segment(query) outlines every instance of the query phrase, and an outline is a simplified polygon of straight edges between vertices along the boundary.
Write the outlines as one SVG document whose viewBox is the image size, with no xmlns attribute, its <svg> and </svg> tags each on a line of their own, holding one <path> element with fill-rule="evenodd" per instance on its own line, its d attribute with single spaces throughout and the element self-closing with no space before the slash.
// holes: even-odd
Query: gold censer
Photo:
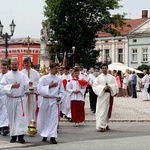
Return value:
<svg viewBox="0 0 150 150">
<path fill-rule="evenodd" d="M 28 125 L 28 130 L 29 136 L 34 137 L 37 132 L 36 126 L 35 125 L 35 121 L 33 120 L 31 120 L 29 126 Z"/>
</svg>

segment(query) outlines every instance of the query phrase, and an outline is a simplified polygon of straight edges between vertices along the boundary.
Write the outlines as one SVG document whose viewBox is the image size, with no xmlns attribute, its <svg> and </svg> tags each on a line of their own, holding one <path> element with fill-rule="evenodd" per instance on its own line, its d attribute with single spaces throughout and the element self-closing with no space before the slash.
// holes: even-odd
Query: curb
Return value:
<svg viewBox="0 0 150 150">
<path fill-rule="evenodd" d="M 130 122 L 131 123 L 131 122 L 148 122 L 149 124 L 150 120 L 109 120 L 109 122 Z M 96 120 L 86 120 L 84 122 L 95 122 Z M 59 122 L 69 122 L 68 120 L 60 120 Z M 70 122 L 71 123 L 71 122 Z"/>
</svg>

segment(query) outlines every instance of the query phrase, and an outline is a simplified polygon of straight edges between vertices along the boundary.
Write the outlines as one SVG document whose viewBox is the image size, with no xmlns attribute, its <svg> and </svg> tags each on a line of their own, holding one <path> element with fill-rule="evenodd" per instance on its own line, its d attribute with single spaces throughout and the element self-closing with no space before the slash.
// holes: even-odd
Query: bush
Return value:
<svg viewBox="0 0 150 150">
<path fill-rule="evenodd" d="M 150 66 L 146 65 L 141 65 L 140 67 L 139 65 L 137 69 L 141 71 L 146 70 L 150 70 Z"/>
</svg>

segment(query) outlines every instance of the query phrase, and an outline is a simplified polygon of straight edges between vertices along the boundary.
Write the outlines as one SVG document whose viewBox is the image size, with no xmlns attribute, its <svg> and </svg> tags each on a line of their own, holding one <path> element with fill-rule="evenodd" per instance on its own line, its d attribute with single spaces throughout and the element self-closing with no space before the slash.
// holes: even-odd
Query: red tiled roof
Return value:
<svg viewBox="0 0 150 150">
<path fill-rule="evenodd" d="M 127 25 L 123 26 L 123 29 L 118 28 L 117 30 L 120 31 L 121 36 L 122 35 L 126 35 L 132 30 L 137 27 L 141 24 L 148 20 L 150 18 L 141 18 L 139 19 L 128 19 L 125 21 Z M 96 35 L 98 35 L 98 37 L 103 37 L 114 36 L 109 33 L 104 32 L 100 31 L 98 31 Z M 127 26 L 129 23 L 130 27 Z"/>
</svg>

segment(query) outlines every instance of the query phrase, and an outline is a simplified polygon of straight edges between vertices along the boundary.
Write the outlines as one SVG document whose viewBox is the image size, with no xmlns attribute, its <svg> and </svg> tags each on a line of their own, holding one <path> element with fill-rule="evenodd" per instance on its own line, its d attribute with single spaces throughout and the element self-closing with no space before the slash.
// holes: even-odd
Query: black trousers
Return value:
<svg viewBox="0 0 150 150">
<path fill-rule="evenodd" d="M 89 96 L 90 106 L 91 110 L 96 111 L 97 95 L 93 92 L 93 90 L 91 86 L 89 88 Z"/>
</svg>

